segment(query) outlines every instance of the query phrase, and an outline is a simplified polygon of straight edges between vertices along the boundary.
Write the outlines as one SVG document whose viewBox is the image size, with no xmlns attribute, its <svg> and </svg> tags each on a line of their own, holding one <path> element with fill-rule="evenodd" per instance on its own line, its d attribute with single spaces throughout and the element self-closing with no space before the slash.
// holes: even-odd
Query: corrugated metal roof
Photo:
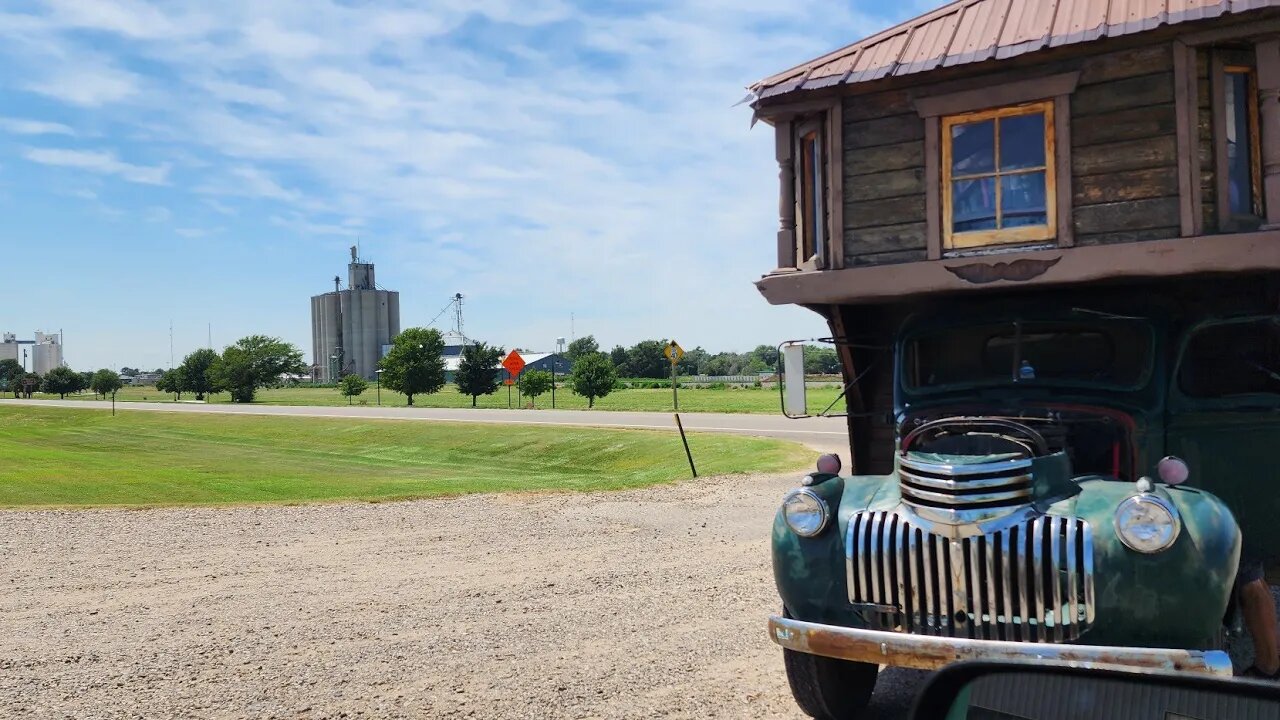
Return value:
<svg viewBox="0 0 1280 720">
<path fill-rule="evenodd" d="M 757 99 L 840 84 L 852 84 L 993 59 L 1003 59 L 1048 48 L 1147 31 L 1158 27 L 1270 7 L 1280 7 L 1280 0 L 958 0 L 935 10 L 805 64 L 761 81 L 751 88 Z"/>
</svg>

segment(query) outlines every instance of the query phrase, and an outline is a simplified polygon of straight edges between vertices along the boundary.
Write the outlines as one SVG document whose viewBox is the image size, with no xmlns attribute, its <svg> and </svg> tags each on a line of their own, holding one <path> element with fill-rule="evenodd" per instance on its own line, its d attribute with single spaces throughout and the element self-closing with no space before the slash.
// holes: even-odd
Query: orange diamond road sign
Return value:
<svg viewBox="0 0 1280 720">
<path fill-rule="evenodd" d="M 513 349 L 502 362 L 502 365 L 512 377 L 518 376 L 526 364 L 520 354 Z"/>
</svg>

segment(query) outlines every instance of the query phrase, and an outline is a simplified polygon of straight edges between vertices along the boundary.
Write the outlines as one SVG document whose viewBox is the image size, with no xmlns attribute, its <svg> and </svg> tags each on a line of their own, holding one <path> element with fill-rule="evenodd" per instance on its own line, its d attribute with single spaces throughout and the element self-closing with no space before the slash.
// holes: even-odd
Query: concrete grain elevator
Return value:
<svg viewBox="0 0 1280 720">
<path fill-rule="evenodd" d="M 375 281 L 374 265 L 358 258 L 357 247 L 351 247 L 351 262 L 348 266 L 348 289 L 341 289 L 339 276 L 334 278 L 334 291 L 311 297 L 313 350 L 313 360 L 319 381 L 332 383 L 344 375 L 354 373 L 372 381 L 384 346 L 388 346 L 400 331 L 399 302 L 398 292 L 377 288 Z"/>
</svg>

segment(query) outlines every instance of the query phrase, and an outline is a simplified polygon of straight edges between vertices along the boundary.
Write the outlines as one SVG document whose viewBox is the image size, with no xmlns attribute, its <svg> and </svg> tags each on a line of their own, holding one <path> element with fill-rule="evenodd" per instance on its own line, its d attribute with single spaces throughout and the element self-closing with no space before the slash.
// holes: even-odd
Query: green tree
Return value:
<svg viewBox="0 0 1280 720">
<path fill-rule="evenodd" d="M 80 376 L 80 382 L 75 392 L 80 392 L 86 389 L 90 389 L 91 387 L 93 377 L 95 373 L 92 371 L 85 371 L 78 373 Z"/>
<path fill-rule="evenodd" d="M 472 397 L 472 407 L 476 407 L 478 396 L 492 394 L 499 388 L 501 380 L 497 368 L 504 354 L 503 348 L 491 346 L 478 342 L 464 347 L 459 366 L 455 376 L 455 383 L 460 393 Z"/>
<path fill-rule="evenodd" d="M 210 368 L 211 376 L 216 385 L 229 390 L 233 403 L 252 403 L 257 389 L 278 383 L 282 375 L 305 372 L 306 366 L 302 359 L 302 352 L 295 346 L 278 338 L 259 335 L 253 335 L 241 339 L 226 348 L 218 361 Z"/>
<path fill-rule="evenodd" d="M 182 391 L 185 391 L 182 381 L 181 373 L 176 369 L 171 369 L 163 371 L 155 384 L 158 391 L 174 394 L 176 400 L 180 400 Z"/>
<path fill-rule="evenodd" d="M 0 361 L 0 390 L 7 390 L 14 393 L 15 399 L 18 395 L 20 390 L 19 385 L 20 381 L 25 375 L 25 370 L 20 362 L 14 359 L 8 358 Z"/>
<path fill-rule="evenodd" d="M 710 354 L 700 346 L 686 351 L 684 355 L 677 366 L 677 372 L 681 375 L 693 375 L 700 374 L 700 369 L 705 362 L 710 358 Z"/>
<path fill-rule="evenodd" d="M 805 372 L 811 374 L 840 374 L 840 363 L 837 351 L 831 347 L 809 345 L 805 347 L 804 358 Z"/>
<path fill-rule="evenodd" d="M 759 345 L 749 353 L 753 358 L 757 359 L 768 369 L 776 368 L 779 358 L 779 351 L 777 347 L 768 345 Z"/>
<path fill-rule="evenodd" d="M 105 400 L 106 396 L 114 393 L 123 387 L 123 383 L 119 375 L 114 371 L 107 369 L 100 369 L 92 374 L 89 387 L 95 394 L 101 395 Z"/>
<path fill-rule="evenodd" d="M 195 393 L 197 400 L 205 400 L 206 395 L 222 391 L 215 373 L 211 372 L 219 358 L 218 353 L 212 349 L 201 348 L 187 355 L 177 369 L 183 390 Z"/>
<path fill-rule="evenodd" d="M 610 359 L 619 374 L 629 377 L 626 371 L 627 361 L 627 349 L 619 344 L 613 348 L 609 353 Z"/>
<path fill-rule="evenodd" d="M 593 408 L 595 399 L 608 395 L 616 385 L 618 378 L 617 371 L 609 356 L 602 353 L 592 353 L 579 358 L 574 365 L 569 378 L 569 383 L 574 392 L 588 399 L 589 408 Z"/>
<path fill-rule="evenodd" d="M 521 373 L 518 382 L 518 387 L 522 395 L 529 397 L 535 408 L 536 406 L 536 397 L 549 391 L 552 385 L 552 376 L 550 372 L 543 370 L 527 370 Z"/>
<path fill-rule="evenodd" d="M 345 375 L 339 382 L 338 387 L 341 395 L 348 398 L 349 404 L 352 404 L 352 399 L 367 390 L 368 382 L 362 377 L 353 373 Z"/>
<path fill-rule="evenodd" d="M 409 406 L 413 405 L 413 396 L 417 394 L 430 394 L 438 391 L 445 385 L 445 374 L 443 356 L 444 342 L 438 330 L 417 327 L 404 330 L 393 340 L 392 348 L 380 362 L 382 372 L 382 384 L 407 396 Z"/>
<path fill-rule="evenodd" d="M 80 374 L 63 365 L 49 371 L 42 380 L 41 391 L 48 394 L 57 394 L 64 399 L 66 394 L 76 392 L 82 388 L 83 379 Z"/>
<path fill-rule="evenodd" d="M 570 343 L 564 356 L 571 362 L 576 362 L 577 359 L 588 354 L 599 352 L 599 347 L 597 342 L 593 335 L 588 335 L 577 339 Z"/>
<path fill-rule="evenodd" d="M 670 363 L 664 354 L 667 343 L 661 340 L 645 340 L 627 349 L 625 375 L 629 377 L 658 378 L 668 378 L 671 372 Z"/>
<path fill-rule="evenodd" d="M 30 399 L 34 391 L 41 387 L 42 379 L 39 375 L 33 372 L 25 372 L 14 381 L 26 399 Z"/>
</svg>

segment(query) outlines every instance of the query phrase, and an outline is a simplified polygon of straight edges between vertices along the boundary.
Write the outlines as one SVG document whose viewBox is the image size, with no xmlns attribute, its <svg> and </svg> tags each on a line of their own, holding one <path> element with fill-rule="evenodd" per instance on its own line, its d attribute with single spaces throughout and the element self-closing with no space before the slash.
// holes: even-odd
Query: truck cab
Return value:
<svg viewBox="0 0 1280 720">
<path fill-rule="evenodd" d="M 780 183 L 777 265 L 756 283 L 768 303 L 801 305 L 824 316 L 841 360 L 849 444 L 846 463 L 827 457 L 783 499 L 773 525 L 773 567 L 782 609 L 768 621 L 770 637 L 782 647 L 795 700 L 814 718 L 856 718 L 872 692 L 880 665 L 934 669 L 962 659 L 1055 659 L 1087 666 L 1231 675 L 1221 644 L 1242 553 L 1262 560 L 1280 556 L 1280 499 L 1267 489 L 1280 429 L 1280 94 L 1280 2 L 1116 21 L 1102 8 L 1064 0 L 1030 3 L 960 0 L 754 84 L 749 99 L 756 117 L 773 127 Z M 803 378 L 785 371 L 783 398 L 787 414 L 803 414 Z M 803 342 L 781 347 L 787 368 L 802 368 Z"/>
</svg>

